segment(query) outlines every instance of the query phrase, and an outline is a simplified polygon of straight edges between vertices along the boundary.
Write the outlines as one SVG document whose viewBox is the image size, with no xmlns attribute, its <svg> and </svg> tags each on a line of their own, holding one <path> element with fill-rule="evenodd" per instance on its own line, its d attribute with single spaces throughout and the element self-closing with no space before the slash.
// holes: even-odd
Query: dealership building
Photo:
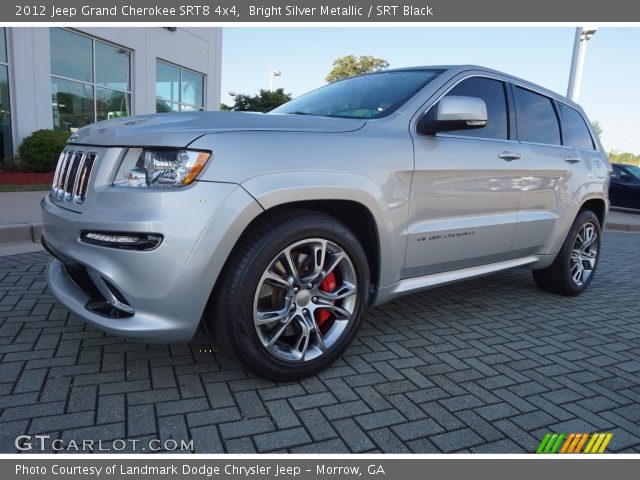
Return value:
<svg viewBox="0 0 640 480">
<path fill-rule="evenodd" d="M 38 129 L 53 129 L 71 132 L 92 122 L 137 114 L 174 111 L 218 110 L 220 103 L 222 28 L 135 27 L 131 28 L 46 28 L 8 27 L 0 29 L 0 158 L 8 158 L 14 155 L 23 138 Z"/>
</svg>

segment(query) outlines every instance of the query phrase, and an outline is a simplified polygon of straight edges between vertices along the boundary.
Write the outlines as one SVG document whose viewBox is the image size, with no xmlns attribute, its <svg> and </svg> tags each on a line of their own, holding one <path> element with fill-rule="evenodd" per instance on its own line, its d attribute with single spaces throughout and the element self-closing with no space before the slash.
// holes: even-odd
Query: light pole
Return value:
<svg viewBox="0 0 640 480">
<path fill-rule="evenodd" d="M 571 66 L 570 74 L 567 93 L 567 97 L 576 102 L 578 101 L 580 93 L 587 43 L 596 32 L 597 28 L 583 27 L 577 27 L 575 35 Z"/>
<path fill-rule="evenodd" d="M 275 89 L 274 87 L 275 81 L 275 77 L 280 76 L 281 76 L 281 71 L 280 71 L 276 69 L 272 69 L 270 75 L 270 90 L 272 93 Z"/>
</svg>

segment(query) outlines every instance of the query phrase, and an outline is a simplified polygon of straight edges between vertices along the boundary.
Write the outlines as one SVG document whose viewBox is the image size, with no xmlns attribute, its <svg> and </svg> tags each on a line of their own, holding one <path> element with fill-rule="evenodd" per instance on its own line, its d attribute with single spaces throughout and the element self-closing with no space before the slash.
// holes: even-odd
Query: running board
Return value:
<svg viewBox="0 0 640 480">
<path fill-rule="evenodd" d="M 410 278 L 402 280 L 396 284 L 390 289 L 393 296 L 444 285 L 463 280 L 482 276 L 538 262 L 539 258 L 535 256 L 530 256 L 522 258 L 456 270 Z"/>
</svg>

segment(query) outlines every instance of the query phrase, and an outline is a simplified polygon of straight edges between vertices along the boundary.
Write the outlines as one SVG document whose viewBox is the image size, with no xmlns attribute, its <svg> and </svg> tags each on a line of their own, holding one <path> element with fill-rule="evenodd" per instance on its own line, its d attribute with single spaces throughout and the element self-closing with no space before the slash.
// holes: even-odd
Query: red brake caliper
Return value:
<svg viewBox="0 0 640 480">
<path fill-rule="evenodd" d="M 337 288 L 337 283 L 336 278 L 333 272 L 330 272 L 321 283 L 320 290 L 325 292 L 330 293 L 334 292 Z M 329 311 L 322 309 L 318 310 L 318 316 L 316 319 L 319 328 L 322 328 L 323 324 L 328 320 L 331 315 Z"/>
</svg>

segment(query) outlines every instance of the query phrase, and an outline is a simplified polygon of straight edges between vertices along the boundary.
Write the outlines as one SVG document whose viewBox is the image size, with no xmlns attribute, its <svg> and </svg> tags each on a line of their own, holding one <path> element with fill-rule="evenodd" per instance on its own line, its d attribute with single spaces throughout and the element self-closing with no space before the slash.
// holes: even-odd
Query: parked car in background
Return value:
<svg viewBox="0 0 640 480">
<path fill-rule="evenodd" d="M 620 208 L 640 210 L 640 167 L 628 164 L 614 164 L 611 165 L 612 169 L 611 174 L 611 181 L 609 191 L 609 197 L 611 206 Z"/>
<path fill-rule="evenodd" d="M 317 373 L 335 361 L 353 340 L 368 305 L 379 305 L 408 293 L 517 267 L 532 268 L 535 282 L 544 290 L 564 295 L 580 295 L 592 281 L 600 253 L 601 232 L 608 209 L 609 161 L 582 109 L 567 98 L 521 79 L 477 66 L 438 66 L 385 71 L 339 81 L 292 100 L 268 114 L 211 112 L 169 113 L 116 119 L 86 126 L 74 134 L 60 157 L 51 193 L 43 199 L 43 243 L 54 257 L 47 272 L 50 289 L 68 308 L 99 329 L 143 342 L 189 342 L 203 317 L 221 347 L 233 350 L 254 372 L 275 380 L 291 380 Z"/>
</svg>

